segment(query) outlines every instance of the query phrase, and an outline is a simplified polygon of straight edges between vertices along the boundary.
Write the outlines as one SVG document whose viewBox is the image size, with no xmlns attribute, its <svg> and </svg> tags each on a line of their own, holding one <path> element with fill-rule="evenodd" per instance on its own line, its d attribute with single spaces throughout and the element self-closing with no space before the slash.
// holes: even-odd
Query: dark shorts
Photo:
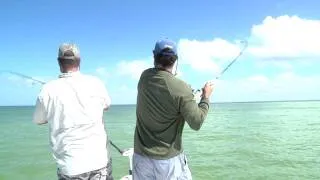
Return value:
<svg viewBox="0 0 320 180">
<path fill-rule="evenodd" d="M 96 170 L 88 172 L 82 174 L 69 176 L 67 175 L 61 174 L 58 169 L 57 176 L 58 174 L 58 180 L 113 180 L 112 171 L 112 161 L 110 160 L 106 167 Z"/>
</svg>

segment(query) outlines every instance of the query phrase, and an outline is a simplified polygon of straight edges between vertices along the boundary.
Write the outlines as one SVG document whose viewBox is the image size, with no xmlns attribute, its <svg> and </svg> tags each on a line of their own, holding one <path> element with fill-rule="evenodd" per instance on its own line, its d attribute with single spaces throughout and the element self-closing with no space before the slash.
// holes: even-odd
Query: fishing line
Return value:
<svg viewBox="0 0 320 180">
<path fill-rule="evenodd" d="M 17 72 L 9 71 L 7 72 L 21 77 L 27 79 L 32 80 L 32 81 L 40 84 L 43 85 L 47 82 L 43 81 L 42 81 L 34 78 L 30 76 L 25 75 Z M 117 146 L 110 140 L 109 139 L 110 144 L 116 149 L 117 149 L 120 154 L 124 154 L 122 153 L 126 152 L 122 150 Z"/>
</svg>

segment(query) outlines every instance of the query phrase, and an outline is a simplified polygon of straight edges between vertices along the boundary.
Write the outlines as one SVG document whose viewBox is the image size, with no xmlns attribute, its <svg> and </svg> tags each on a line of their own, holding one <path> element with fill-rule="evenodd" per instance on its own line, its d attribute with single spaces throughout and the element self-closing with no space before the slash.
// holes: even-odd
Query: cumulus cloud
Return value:
<svg viewBox="0 0 320 180">
<path fill-rule="evenodd" d="M 143 71 L 148 68 L 152 67 L 151 62 L 153 61 L 149 60 L 151 61 L 137 60 L 133 60 L 135 61 L 121 61 L 117 66 L 117 73 L 120 75 L 130 76 L 132 78 L 138 80 L 140 76 Z"/>
<path fill-rule="evenodd" d="M 35 82 L 29 79 L 25 79 L 14 75 L 10 75 L 6 78 L 10 81 L 18 85 L 26 86 L 27 87 L 31 87 L 36 84 Z"/>
<path fill-rule="evenodd" d="M 286 16 L 273 17 L 269 16 L 264 19 L 261 24 L 257 24 L 252 26 L 250 35 L 248 36 L 249 46 L 245 54 L 257 60 L 269 60 L 274 65 L 286 69 L 290 69 L 291 65 L 288 63 L 279 61 L 295 60 L 299 59 L 300 60 L 311 59 L 316 57 L 320 57 L 320 20 L 316 20 L 304 19 L 297 16 Z M 185 39 L 181 39 L 178 43 L 178 48 L 180 56 L 180 61 L 184 64 L 190 65 L 195 71 L 212 72 L 216 73 L 221 71 L 221 68 L 226 61 L 229 61 L 239 53 L 241 46 L 237 41 L 233 42 L 218 38 L 207 41 L 202 41 Z"/>
<path fill-rule="evenodd" d="M 227 81 L 221 81 L 217 84 L 216 89 L 216 93 L 213 97 L 217 97 L 216 101 L 249 101 L 282 100 L 293 100 L 298 98 L 302 100 L 313 99 L 320 99 L 320 94 L 317 92 L 320 87 L 320 75 L 308 76 L 302 76 L 295 74 L 292 72 L 286 72 L 278 75 L 274 77 L 268 77 L 264 75 L 256 75 L 245 78 L 235 80 Z"/>
<path fill-rule="evenodd" d="M 99 75 L 97 76 L 103 77 L 101 78 L 106 79 L 110 77 L 110 71 L 109 73 L 105 67 L 98 67 L 95 72 L 97 74 Z"/>
<path fill-rule="evenodd" d="M 261 23 L 253 25 L 247 38 L 249 42 L 249 46 L 244 55 L 248 58 L 253 59 L 258 67 L 273 66 L 281 68 L 284 73 L 278 74 L 272 74 L 274 76 L 258 75 L 226 81 L 219 81 L 213 99 L 216 101 L 242 101 L 295 99 L 296 96 L 299 99 L 320 99 L 320 95 L 317 91 L 320 87 L 320 75 L 308 76 L 301 76 L 294 73 L 293 66 L 298 64 L 301 65 L 311 62 L 320 57 L 320 20 L 305 19 L 297 16 L 286 16 L 272 17 L 268 15 Z M 242 45 L 237 41 L 230 41 L 219 38 L 205 41 L 186 39 L 181 39 L 177 42 L 179 55 L 179 70 L 184 68 L 186 65 L 191 67 L 194 71 L 199 72 L 213 73 L 215 75 L 240 52 Z M 123 61 L 118 64 L 117 70 L 119 74 L 129 76 L 137 80 L 142 72 L 145 68 L 152 67 L 152 60 L 144 61 L 136 60 L 134 61 Z M 295 64 L 291 61 L 295 59 Z"/>
<path fill-rule="evenodd" d="M 293 69 L 293 64 L 288 61 L 280 61 L 274 60 L 271 60 L 267 61 L 257 61 L 256 64 L 257 67 L 260 68 L 277 67 L 283 69 L 285 71 L 292 71 Z"/>
<path fill-rule="evenodd" d="M 244 54 L 256 60 L 269 60 L 268 63 L 287 70 L 293 68 L 287 60 L 300 60 L 313 59 L 316 57 L 320 57 L 320 20 L 314 20 L 301 18 L 297 16 L 291 16 L 286 15 L 282 16 L 276 17 L 267 16 L 260 24 L 256 24 L 251 27 L 250 35 L 248 36 L 249 46 L 247 50 Z M 214 75 L 217 75 L 227 63 L 231 61 L 240 51 L 243 45 L 236 40 L 234 41 L 228 41 L 220 38 L 216 38 L 211 40 L 203 41 L 187 39 L 181 39 L 178 41 L 179 63 L 189 66 L 196 71 L 210 73 Z M 123 61 L 119 63 L 118 68 L 121 75 L 128 75 L 136 79 L 145 68 L 152 65 L 146 61 L 139 61 Z"/>
<path fill-rule="evenodd" d="M 110 91 L 110 95 L 112 98 L 112 100 L 116 100 L 114 102 L 114 104 L 134 104 L 136 103 L 137 93 L 137 88 L 131 88 L 133 87 L 126 85 L 128 84 L 121 84 L 116 90 L 112 90 Z"/>
<path fill-rule="evenodd" d="M 248 50 L 252 55 L 256 57 L 267 58 L 282 59 L 299 58 L 310 58 L 320 56 L 320 20 L 316 20 L 304 19 L 297 16 L 289 16 L 285 15 L 285 16 L 276 17 L 274 18 L 270 16 L 266 17 L 261 24 L 254 25 L 251 30 L 250 42 L 252 43 Z"/>
<path fill-rule="evenodd" d="M 42 76 L 43 77 L 38 76 L 36 77 L 26 76 L 22 74 L 18 73 L 15 73 L 5 72 L 0 75 L 4 78 L 4 79 L 15 84 L 16 85 L 24 87 L 42 86 L 42 82 L 44 83 L 53 78 Z"/>
<path fill-rule="evenodd" d="M 179 60 L 182 64 L 186 64 L 191 66 L 194 70 L 216 73 L 221 71 L 219 64 L 223 64 L 227 60 L 229 60 L 234 57 L 240 52 L 240 48 L 237 43 L 232 43 L 222 39 L 218 38 L 211 41 L 200 41 L 194 40 L 182 39 L 178 42 Z"/>
</svg>

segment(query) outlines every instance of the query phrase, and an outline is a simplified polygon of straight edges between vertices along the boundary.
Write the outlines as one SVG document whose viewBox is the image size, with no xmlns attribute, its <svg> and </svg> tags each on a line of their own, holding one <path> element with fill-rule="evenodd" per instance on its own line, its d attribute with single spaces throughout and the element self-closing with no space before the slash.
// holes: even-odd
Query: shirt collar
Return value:
<svg viewBox="0 0 320 180">
<path fill-rule="evenodd" d="M 171 72 L 164 68 L 160 67 L 155 67 L 154 69 L 157 71 L 161 72 L 162 71 L 170 74 L 173 75 L 172 72 Z"/>
<path fill-rule="evenodd" d="M 80 71 L 75 71 L 77 72 L 73 72 L 61 73 L 59 76 L 59 78 L 63 78 L 76 76 L 80 74 Z"/>
</svg>

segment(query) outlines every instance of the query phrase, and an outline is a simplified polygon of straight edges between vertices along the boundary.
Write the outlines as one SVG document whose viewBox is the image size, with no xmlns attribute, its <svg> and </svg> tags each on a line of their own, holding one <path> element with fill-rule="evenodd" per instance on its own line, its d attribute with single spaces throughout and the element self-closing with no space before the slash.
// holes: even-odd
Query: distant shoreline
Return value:
<svg viewBox="0 0 320 180">
<path fill-rule="evenodd" d="M 272 100 L 268 101 L 244 101 L 228 102 L 215 102 L 211 104 L 220 104 L 235 103 L 265 103 L 280 102 L 316 102 L 320 101 L 320 100 Z"/>
<path fill-rule="evenodd" d="M 228 102 L 229 101 L 223 102 L 213 102 L 210 104 L 235 104 L 240 103 L 238 104 L 245 103 L 265 103 L 282 102 L 320 102 L 320 100 L 271 100 L 269 101 L 240 101 L 230 102 L 232 101 Z M 0 107 L 32 107 L 35 105 L 0 105 Z M 133 106 L 137 104 L 135 104 L 114 104 L 111 106 Z"/>
</svg>

